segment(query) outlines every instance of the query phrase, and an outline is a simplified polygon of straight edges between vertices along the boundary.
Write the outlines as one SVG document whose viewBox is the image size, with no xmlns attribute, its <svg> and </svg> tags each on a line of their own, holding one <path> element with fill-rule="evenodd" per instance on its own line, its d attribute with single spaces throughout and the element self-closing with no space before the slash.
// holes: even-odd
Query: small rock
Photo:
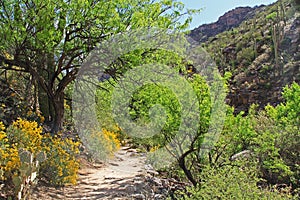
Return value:
<svg viewBox="0 0 300 200">
<path fill-rule="evenodd" d="M 130 149 L 126 151 L 129 153 L 135 153 L 136 155 L 137 151 L 136 149 Z"/>
<path fill-rule="evenodd" d="M 135 181 L 133 182 L 140 181 L 144 181 L 143 178 L 144 177 L 136 176 L 135 176 L 133 180 Z"/>
<path fill-rule="evenodd" d="M 129 193 L 133 193 L 137 190 L 136 189 L 133 185 L 128 185 L 125 187 L 125 191 Z"/>
<path fill-rule="evenodd" d="M 160 174 L 156 171 L 154 170 L 147 170 L 147 173 L 153 176 L 156 175 Z"/>
<path fill-rule="evenodd" d="M 161 194 L 168 195 L 169 191 L 166 189 L 162 189 L 161 192 Z"/>
<path fill-rule="evenodd" d="M 154 200 L 162 200 L 166 198 L 162 195 L 160 194 L 155 194 L 154 196 Z"/>
<path fill-rule="evenodd" d="M 161 182 L 162 182 L 162 186 L 166 188 L 169 187 L 170 184 L 168 180 L 166 179 L 162 179 Z"/>
<path fill-rule="evenodd" d="M 115 166 L 119 166 L 119 164 L 113 163 L 109 163 L 110 165 Z"/>
<path fill-rule="evenodd" d="M 162 181 L 158 178 L 154 177 L 153 180 L 154 183 L 158 186 L 162 186 Z"/>
<path fill-rule="evenodd" d="M 142 200 L 146 199 L 145 195 L 141 194 L 133 194 L 132 197 L 137 200 Z"/>
<path fill-rule="evenodd" d="M 144 165 L 146 166 L 144 167 L 147 173 L 153 176 L 156 175 L 160 174 L 155 170 L 154 169 L 150 164 L 146 164 L 148 165 Z"/>
</svg>

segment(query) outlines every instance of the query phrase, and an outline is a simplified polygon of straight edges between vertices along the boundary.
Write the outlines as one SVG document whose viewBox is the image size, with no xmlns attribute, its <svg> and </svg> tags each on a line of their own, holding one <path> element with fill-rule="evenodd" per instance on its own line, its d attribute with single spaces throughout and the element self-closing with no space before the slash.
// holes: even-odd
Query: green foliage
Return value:
<svg viewBox="0 0 300 200">
<path fill-rule="evenodd" d="M 133 95 L 130 104 L 130 118 L 140 125 L 148 123 L 150 119 L 149 110 L 153 106 L 159 104 L 166 109 L 167 121 L 162 130 L 161 134 L 154 135 L 152 139 L 149 137 L 143 139 L 135 138 L 131 138 L 137 143 L 135 144 L 143 145 L 149 150 L 150 148 L 158 145 L 163 146 L 166 142 L 163 138 L 163 134 L 171 136 L 173 132 L 177 131 L 180 124 L 180 106 L 176 96 L 171 90 L 162 85 L 152 84 L 148 84 L 137 90 Z M 125 67 L 120 69 L 120 73 L 124 74 L 132 68 L 154 63 L 159 63 L 159 65 L 163 65 L 170 66 L 171 70 L 179 76 L 179 72 L 186 75 L 189 73 L 185 67 L 186 63 L 183 57 L 174 52 L 163 49 L 137 49 L 122 56 L 122 58 L 126 64 Z M 102 127 L 106 129 L 114 131 L 114 127 L 116 127 L 116 123 L 113 118 L 112 113 L 111 102 L 112 94 L 119 80 L 114 80 L 115 76 L 110 78 L 99 83 L 99 89 L 96 94 L 97 98 L 97 115 Z M 121 135 L 125 133 L 122 130 Z M 182 42 L 185 42 L 184 37 Z"/>
<path fill-rule="evenodd" d="M 266 107 L 267 110 L 269 115 L 275 120 L 276 120 L 277 124 L 283 127 L 285 127 L 289 125 L 295 126 L 295 128 L 299 128 L 300 126 L 300 119 L 299 115 L 300 111 L 300 88 L 299 84 L 295 83 L 292 83 L 290 87 L 286 86 L 283 91 L 283 97 L 285 101 L 276 107 L 274 108 L 270 106 Z"/>
<path fill-rule="evenodd" d="M 136 123 L 140 125 L 149 123 L 151 119 L 151 110 L 154 106 L 158 105 L 162 106 L 165 110 L 166 118 L 166 122 L 161 130 L 161 132 L 151 137 L 147 137 L 142 139 L 138 138 L 134 138 L 134 141 L 139 144 L 143 144 L 149 150 L 151 147 L 158 146 L 162 147 L 172 140 L 172 139 L 176 134 L 181 124 L 182 120 L 182 112 L 180 103 L 179 103 L 177 94 L 173 93 L 170 88 L 164 87 L 163 85 L 149 84 L 151 85 L 146 85 L 134 93 L 131 101 L 130 108 L 130 114 L 132 118 Z M 211 114 L 209 90 L 204 79 L 199 75 L 194 74 L 188 80 L 188 81 L 192 88 L 198 99 L 199 107 L 194 109 L 200 114 L 198 136 L 194 136 L 197 138 L 199 137 L 199 141 L 194 144 L 200 147 L 201 143 L 200 135 L 207 132 L 210 120 L 210 114 Z M 158 118 L 156 124 L 163 119 Z M 185 131 L 188 133 L 188 130 Z"/>
<path fill-rule="evenodd" d="M 299 165 L 298 165 L 300 154 L 299 155 L 300 140 L 299 129 L 300 131 L 299 120 L 299 105 L 300 101 L 299 96 L 300 92 L 298 84 L 294 83 L 289 87 L 285 87 L 283 94 L 285 101 L 276 107 L 266 106 L 265 111 L 255 112 L 255 108 L 245 117 L 238 123 L 238 127 L 231 131 L 242 130 L 241 135 L 233 139 L 236 147 L 245 144 L 245 141 L 248 141 L 245 149 L 253 150 L 258 160 L 259 175 L 272 184 L 285 184 L 289 185 L 292 184 L 294 189 L 299 188 Z M 242 118 L 239 114 L 236 118 Z M 246 119 L 247 123 L 243 123 Z"/>
<path fill-rule="evenodd" d="M 289 194 L 294 194 L 293 198 L 297 199 L 297 191 L 299 191 L 299 149 L 300 145 L 299 132 L 299 85 L 294 83 L 290 86 L 285 86 L 283 94 L 285 101 L 276 107 L 270 106 L 266 106 L 265 110 L 257 111 L 257 105 L 253 105 L 246 116 L 242 113 L 234 116 L 233 109 L 228 107 L 227 115 L 222 133 L 221 133 L 218 141 L 210 152 L 207 158 L 202 158 L 198 164 L 202 167 L 195 172 L 198 176 L 199 185 L 195 188 L 192 188 L 184 197 L 187 199 L 212 199 L 216 198 L 225 199 L 288 199 L 293 197 Z M 278 190 L 278 185 L 284 188 Z"/>
<path fill-rule="evenodd" d="M 191 20 L 191 15 L 197 11 L 193 9 L 185 9 L 183 3 L 172 0 L 165 1 L 133 0 L 99 1 L 80 0 L 70 1 L 61 0 L 57 1 L 52 0 L 45 2 L 38 0 L 10 0 L 1 3 L 0 8 L 2 14 L 0 16 L 0 42 L 0 69 L 19 71 L 23 74 L 28 73 L 33 78 L 38 97 L 40 111 L 50 125 L 53 133 L 56 133 L 62 128 L 64 111 L 63 107 L 65 91 L 68 85 L 76 79 L 79 67 L 89 54 L 97 45 L 118 34 L 133 30 L 138 30 L 143 28 L 157 28 L 168 32 L 169 30 L 184 31 L 186 30 Z M 186 16 L 186 19 L 182 21 L 178 20 L 181 16 Z M 8 58 L 6 54 L 10 55 Z M 145 51 L 145 49 L 139 51 Z"/>
<path fill-rule="evenodd" d="M 266 108 L 267 115 L 272 119 L 273 123 L 273 130 L 275 126 L 275 133 L 276 145 L 280 160 L 284 163 L 283 167 L 290 173 L 286 176 L 284 182 L 292 183 L 296 189 L 300 187 L 299 177 L 300 178 L 299 162 L 300 154 L 300 128 L 299 117 L 300 109 L 299 111 L 300 101 L 299 97 L 300 93 L 300 86 L 296 83 L 294 83 L 290 86 L 286 86 L 284 89 L 283 96 L 285 101 L 276 107 L 268 106 Z M 285 178 L 280 174 L 279 178 Z"/>
<path fill-rule="evenodd" d="M 180 116 L 181 107 L 179 103 L 176 98 L 175 94 L 173 94 L 171 90 L 162 86 L 153 85 L 147 85 L 143 87 L 133 95 L 132 102 L 132 107 L 130 113 L 133 120 L 138 124 L 146 124 L 150 122 L 150 118 L 149 111 L 153 106 L 158 104 L 164 107 L 167 116 L 167 120 L 162 130 L 161 134 L 171 134 L 175 132 L 179 128 L 180 124 L 181 114 Z M 160 143 L 161 147 L 165 144 Z M 161 118 L 156 120 L 162 120 Z"/>
<path fill-rule="evenodd" d="M 96 112 L 98 120 L 102 129 L 115 133 L 119 141 L 119 142 L 124 143 L 127 136 L 118 126 L 114 119 L 112 115 L 111 101 L 112 97 L 112 93 L 115 85 L 116 85 L 116 81 L 111 78 L 108 79 L 99 83 L 99 88 L 101 88 L 96 91 Z M 95 143 L 94 147 L 98 149 L 96 154 L 101 154 L 100 158 L 104 158 L 106 157 L 104 152 L 108 151 L 104 149 L 99 149 L 101 145 L 98 145 Z M 93 133 L 96 136 L 93 137 L 97 137 L 96 135 L 100 133 L 101 132 Z M 108 155 L 109 155 L 113 152 L 108 152 L 107 156 Z M 102 136 L 98 136 L 98 137 L 102 138 L 102 142 L 103 140 Z"/>
<path fill-rule="evenodd" d="M 232 155 L 236 154 L 245 150 L 248 150 L 252 148 L 253 139 L 256 135 L 254 128 L 255 124 L 253 120 L 254 116 L 250 115 L 246 116 L 245 117 L 243 112 L 239 113 L 238 115 L 234 115 L 234 109 L 228 106 L 227 111 L 226 119 L 224 123 L 223 129 L 218 141 L 215 145 L 210 154 L 211 157 L 216 159 L 210 159 L 213 160 L 210 164 L 217 165 L 215 166 L 221 165 L 228 161 Z"/>
<path fill-rule="evenodd" d="M 253 139 L 254 151 L 259 160 L 259 167 L 261 172 L 261 176 L 268 180 L 268 182 L 273 184 L 280 183 L 284 183 L 288 184 L 291 183 L 291 179 L 293 177 L 293 173 L 290 168 L 289 164 L 285 162 L 284 157 L 285 157 L 281 152 L 286 148 L 282 142 L 286 134 L 281 131 L 280 127 L 277 126 L 272 119 L 266 116 L 261 112 L 256 118 L 256 124 L 255 129 L 257 136 Z"/>
<path fill-rule="evenodd" d="M 269 14 L 266 16 L 266 19 L 274 21 L 276 20 L 278 13 L 277 12 L 273 12 Z"/>
<path fill-rule="evenodd" d="M 201 181 L 198 187 L 194 188 L 188 188 L 187 194 L 182 194 L 181 199 L 191 200 L 198 199 L 236 199 L 255 200 L 266 199 L 264 200 L 273 199 L 289 199 L 292 197 L 289 195 L 282 195 L 277 192 L 273 192 L 266 190 L 257 188 L 257 184 L 258 180 L 256 175 L 256 171 L 254 167 L 244 166 L 243 165 L 237 166 L 232 166 L 228 165 L 220 168 L 205 167 L 202 172 L 200 176 Z"/>
</svg>

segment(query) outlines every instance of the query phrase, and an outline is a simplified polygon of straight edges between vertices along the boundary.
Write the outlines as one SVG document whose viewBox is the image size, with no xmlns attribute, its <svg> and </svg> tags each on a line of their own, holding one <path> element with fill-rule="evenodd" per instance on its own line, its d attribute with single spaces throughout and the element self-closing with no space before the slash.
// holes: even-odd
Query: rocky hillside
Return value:
<svg viewBox="0 0 300 200">
<path fill-rule="evenodd" d="M 215 35 L 213 34 L 216 30 L 209 31 L 207 28 L 205 36 L 200 30 L 204 27 L 215 26 L 223 21 L 222 27 L 226 27 L 229 21 L 234 21 L 238 22 L 241 18 L 241 14 L 233 15 L 243 8 L 236 9 L 223 15 L 216 24 L 202 26 L 192 31 L 191 36 L 205 48 L 215 61 L 222 73 L 231 71 L 232 75 L 230 82 L 230 91 L 228 95 L 228 102 L 235 107 L 236 112 L 247 111 L 250 105 L 254 103 L 259 104 L 261 108 L 269 103 L 275 105 L 281 101 L 281 93 L 284 86 L 293 82 L 300 83 L 300 21 L 299 4 L 294 3 L 298 1 L 285 0 L 281 0 L 271 5 L 259 7 L 251 9 L 245 8 L 243 10 L 249 10 L 247 19 L 242 22 L 236 27 Z M 209 34 L 213 35 L 209 38 Z"/>
<path fill-rule="evenodd" d="M 202 25 L 195 29 L 191 31 L 190 36 L 195 40 L 200 42 L 204 42 L 210 37 L 212 37 L 218 34 L 231 29 L 232 28 L 238 27 L 242 22 L 248 19 L 250 19 L 254 17 L 255 13 L 261 10 L 266 6 L 262 5 L 261 6 L 257 6 L 252 8 L 250 7 L 239 7 L 229 11 L 224 14 L 223 16 L 219 17 L 218 21 L 213 23 L 207 24 Z"/>
</svg>

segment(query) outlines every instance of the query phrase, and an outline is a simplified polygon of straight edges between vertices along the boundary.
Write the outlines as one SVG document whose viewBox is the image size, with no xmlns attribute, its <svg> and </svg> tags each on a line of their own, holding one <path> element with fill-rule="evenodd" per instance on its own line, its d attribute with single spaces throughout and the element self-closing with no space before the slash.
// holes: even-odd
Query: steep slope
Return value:
<svg viewBox="0 0 300 200">
<path fill-rule="evenodd" d="M 266 6 L 262 5 L 261 6 L 253 7 L 254 8 L 248 7 L 238 7 L 227 12 L 219 18 L 217 22 L 202 25 L 192 30 L 189 36 L 193 38 L 195 40 L 199 42 L 205 42 L 210 37 L 212 37 L 218 34 L 231 29 L 232 28 L 238 27 L 243 21 L 253 18 L 256 12 L 263 9 Z"/>
<path fill-rule="evenodd" d="M 260 7 L 251 11 L 255 13 L 252 18 L 245 20 L 237 27 L 216 35 L 205 40 L 203 35 L 199 34 L 200 41 L 196 40 L 197 42 L 201 42 L 203 46 L 213 58 L 218 66 L 221 73 L 228 71 L 232 73 L 232 77 L 230 81 L 230 91 L 228 95 L 228 100 L 229 104 L 235 107 L 236 112 L 247 111 L 250 105 L 255 103 L 262 107 L 269 103 L 275 105 L 281 102 L 281 93 L 284 86 L 294 81 L 299 83 L 300 79 L 300 74 L 299 70 L 300 62 L 300 14 L 297 6 L 294 1 L 286 0 L 282 0 L 265 7 Z M 197 38 L 194 34 L 192 30 L 191 37 Z"/>
</svg>

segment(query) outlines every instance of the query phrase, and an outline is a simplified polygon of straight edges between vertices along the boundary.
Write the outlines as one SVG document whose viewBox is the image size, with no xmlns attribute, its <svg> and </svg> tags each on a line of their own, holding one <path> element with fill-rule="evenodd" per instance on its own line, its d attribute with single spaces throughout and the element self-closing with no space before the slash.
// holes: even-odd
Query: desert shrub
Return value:
<svg viewBox="0 0 300 200">
<path fill-rule="evenodd" d="M 198 165 L 201 166 L 196 174 L 199 185 L 194 188 L 190 188 L 188 193 L 183 196 L 187 199 L 284 199 L 293 198 L 289 195 L 293 193 L 295 200 L 299 191 L 299 161 L 300 155 L 299 146 L 300 148 L 299 139 L 300 88 L 298 84 L 294 83 L 290 86 L 285 87 L 283 92 L 284 102 L 275 107 L 271 106 L 267 106 L 264 110 L 258 111 L 257 106 L 253 105 L 249 110 L 248 114 L 241 113 L 237 115 L 233 114 L 233 108 L 228 108 L 227 115 L 222 132 L 218 141 L 210 152 L 207 158 L 204 157 Z M 236 162 L 233 156 L 245 150 L 248 152 L 245 158 L 250 156 L 256 161 L 251 164 L 251 168 L 240 167 L 236 168 Z M 283 194 L 288 192 L 288 196 Z"/>
<path fill-rule="evenodd" d="M 76 155 L 78 152 L 78 142 L 74 142 L 70 139 L 63 139 L 59 137 L 53 137 L 48 134 L 42 134 L 42 127 L 39 126 L 37 122 L 24 120 L 19 118 L 6 128 L 2 122 L 0 122 L 0 181 L 3 182 L 6 195 L 10 196 L 14 196 L 19 199 L 25 197 L 24 188 L 28 189 L 27 192 L 28 193 L 32 184 L 36 183 L 36 177 L 47 177 L 51 183 L 59 185 L 71 183 L 76 183 L 77 173 L 79 165 L 76 159 Z"/>
<path fill-rule="evenodd" d="M 118 139 L 120 138 L 118 132 L 110 131 L 104 128 L 100 131 L 92 130 L 82 135 L 82 139 L 84 140 L 89 153 L 92 160 L 105 160 L 110 157 L 114 155 L 112 154 L 119 149 L 121 144 L 120 140 Z"/>
<path fill-rule="evenodd" d="M 247 47 L 249 48 L 244 48 L 240 51 L 237 54 L 237 59 L 239 63 L 244 63 L 246 65 L 250 65 L 255 58 L 255 52 L 253 48 L 254 47 Z"/>
<path fill-rule="evenodd" d="M 279 184 L 292 185 L 294 189 L 299 188 L 300 172 L 299 168 L 300 148 L 300 137 L 299 132 L 300 126 L 299 122 L 300 92 L 300 88 L 298 84 L 294 83 L 289 87 L 285 87 L 283 92 L 284 102 L 275 107 L 269 105 L 264 108 L 266 110 L 258 111 L 256 105 L 252 105 L 249 112 L 245 117 L 243 112 L 235 116 L 230 112 L 228 112 L 224 127 L 219 139 L 215 146 L 210 153 L 211 158 L 219 158 L 217 159 L 210 159 L 216 162 L 214 165 L 219 165 L 229 160 L 231 156 L 245 150 L 249 150 L 258 160 L 257 164 L 258 176 L 266 180 L 268 184 Z"/>
<path fill-rule="evenodd" d="M 226 118 L 224 124 L 223 129 L 219 136 L 218 140 L 212 149 L 209 153 L 209 164 L 216 166 L 222 165 L 230 160 L 232 155 L 239 153 L 246 150 L 252 150 L 252 146 L 253 140 L 256 136 L 256 132 L 254 130 L 254 126 L 255 124 L 253 120 L 254 116 L 253 117 L 253 112 L 254 106 L 250 110 L 249 115 L 245 116 L 243 112 L 242 112 L 234 116 L 234 108 L 227 106 Z"/>
<path fill-rule="evenodd" d="M 115 151 L 119 149 L 120 147 L 120 142 L 118 138 L 118 134 L 114 132 L 104 129 L 102 129 L 103 135 L 104 133 L 105 143 L 107 144 L 110 154 Z"/>
<path fill-rule="evenodd" d="M 18 169 L 20 165 L 19 152 L 21 150 L 26 150 L 32 153 L 36 153 L 42 150 L 42 134 L 41 136 L 42 129 L 38 126 L 36 122 L 32 122 L 24 120 L 20 118 L 16 121 L 6 129 L 1 121 L 1 161 L 1 170 L 4 175 L 3 179 L 9 179 Z"/>
<path fill-rule="evenodd" d="M 19 162 L 20 162 L 18 155 L 18 151 L 16 147 L 10 145 L 9 140 L 5 131 L 5 127 L 3 123 L 1 121 L 0 124 L 0 180 L 5 180 L 8 178 L 9 178 L 13 171 L 14 170 L 19 166 Z"/>
<path fill-rule="evenodd" d="M 287 184 L 292 184 L 295 189 L 300 187 L 300 169 L 299 165 L 300 161 L 300 122 L 300 86 L 296 83 L 294 83 L 290 86 L 286 86 L 283 92 L 284 102 L 279 105 L 275 107 L 271 106 L 270 105 L 266 107 L 266 114 L 272 121 L 273 125 L 272 126 L 275 130 L 276 148 L 278 156 L 284 164 L 285 168 L 289 170 L 288 176 L 284 176 L 283 177 L 281 173 L 280 176 L 276 177 L 275 181 L 281 181 Z"/>
<path fill-rule="evenodd" d="M 257 183 L 259 180 L 256 175 L 256 171 L 255 167 L 251 166 L 243 166 L 243 164 L 239 164 L 235 163 L 237 165 L 227 165 L 220 168 L 208 167 L 210 166 L 205 167 L 199 177 L 201 181 L 196 188 L 187 188 L 187 194 L 181 194 L 181 199 L 241 199 L 250 200 L 258 199 L 256 200 L 267 199 L 290 199 L 291 196 L 288 194 L 284 195 L 280 194 L 276 191 L 271 192 L 270 190 L 261 189 L 257 187 Z"/>
<path fill-rule="evenodd" d="M 300 88 L 298 84 L 294 83 L 289 87 L 285 87 L 283 92 L 284 102 L 275 107 L 269 105 L 265 107 L 265 110 L 257 111 L 257 106 L 254 105 L 250 108 L 247 116 L 242 116 L 243 112 L 233 117 L 232 112 L 228 113 L 227 118 L 225 122 L 223 131 L 217 143 L 210 153 L 211 158 L 218 158 L 217 162 L 213 165 L 220 165 L 229 160 L 231 156 L 244 150 L 249 150 L 252 154 L 258 160 L 257 165 L 257 172 L 258 176 L 266 180 L 267 184 L 278 185 L 278 184 L 292 186 L 292 188 L 295 192 L 299 187 L 300 173 L 299 167 L 300 149 L 299 127 Z"/>
<path fill-rule="evenodd" d="M 24 149 L 34 153 L 41 150 L 42 148 L 42 127 L 38 126 L 37 122 L 24 120 L 20 118 L 18 118 L 12 125 L 8 127 L 7 131 L 7 135 L 10 142 L 12 144 L 18 149 Z"/>
<path fill-rule="evenodd" d="M 37 106 L 36 91 L 34 88 L 34 84 L 31 76 L 27 74 L 22 72 L 12 71 L 0 70 L 0 88 L 1 92 L 0 101 L 0 120 L 7 126 L 9 125 L 19 117 L 28 119 L 32 120 L 39 122 L 40 118 L 33 111 L 37 110 Z M 7 58 L 12 59 L 12 56 L 5 53 Z"/>
<path fill-rule="evenodd" d="M 39 163 L 45 160 L 45 154 L 41 151 L 42 149 L 41 141 L 42 135 L 41 136 L 42 129 L 38 126 L 36 122 L 32 122 L 24 120 L 19 118 L 14 122 L 6 129 L 1 121 L 1 131 L 0 135 L 1 139 L 0 154 L 0 181 L 4 181 L 4 186 L 3 190 L 5 191 L 6 195 L 11 196 L 18 199 L 24 199 L 29 195 L 31 186 L 36 183 L 36 178 L 40 167 Z"/>
<path fill-rule="evenodd" d="M 285 162 L 284 157 L 281 152 L 283 150 L 287 147 L 283 145 L 283 140 L 287 135 L 283 133 L 281 128 L 276 125 L 272 119 L 268 117 L 262 112 L 256 117 L 256 124 L 255 129 L 257 136 L 253 140 L 253 149 L 256 155 L 259 160 L 259 164 L 258 166 L 260 170 L 261 176 L 266 179 L 269 183 L 274 184 L 281 184 L 285 183 L 290 184 L 290 179 L 293 175 L 290 166 Z"/>
<path fill-rule="evenodd" d="M 75 142 L 71 139 L 67 138 L 64 139 L 58 135 L 54 136 L 47 134 L 43 138 L 43 144 L 46 144 L 43 148 L 47 154 L 47 159 L 42 165 L 41 170 L 43 174 L 51 184 L 57 185 L 76 184 L 77 177 L 77 173 L 79 168 L 79 163 L 76 159 L 76 156 L 79 152 L 78 147 L 80 142 Z"/>
</svg>

